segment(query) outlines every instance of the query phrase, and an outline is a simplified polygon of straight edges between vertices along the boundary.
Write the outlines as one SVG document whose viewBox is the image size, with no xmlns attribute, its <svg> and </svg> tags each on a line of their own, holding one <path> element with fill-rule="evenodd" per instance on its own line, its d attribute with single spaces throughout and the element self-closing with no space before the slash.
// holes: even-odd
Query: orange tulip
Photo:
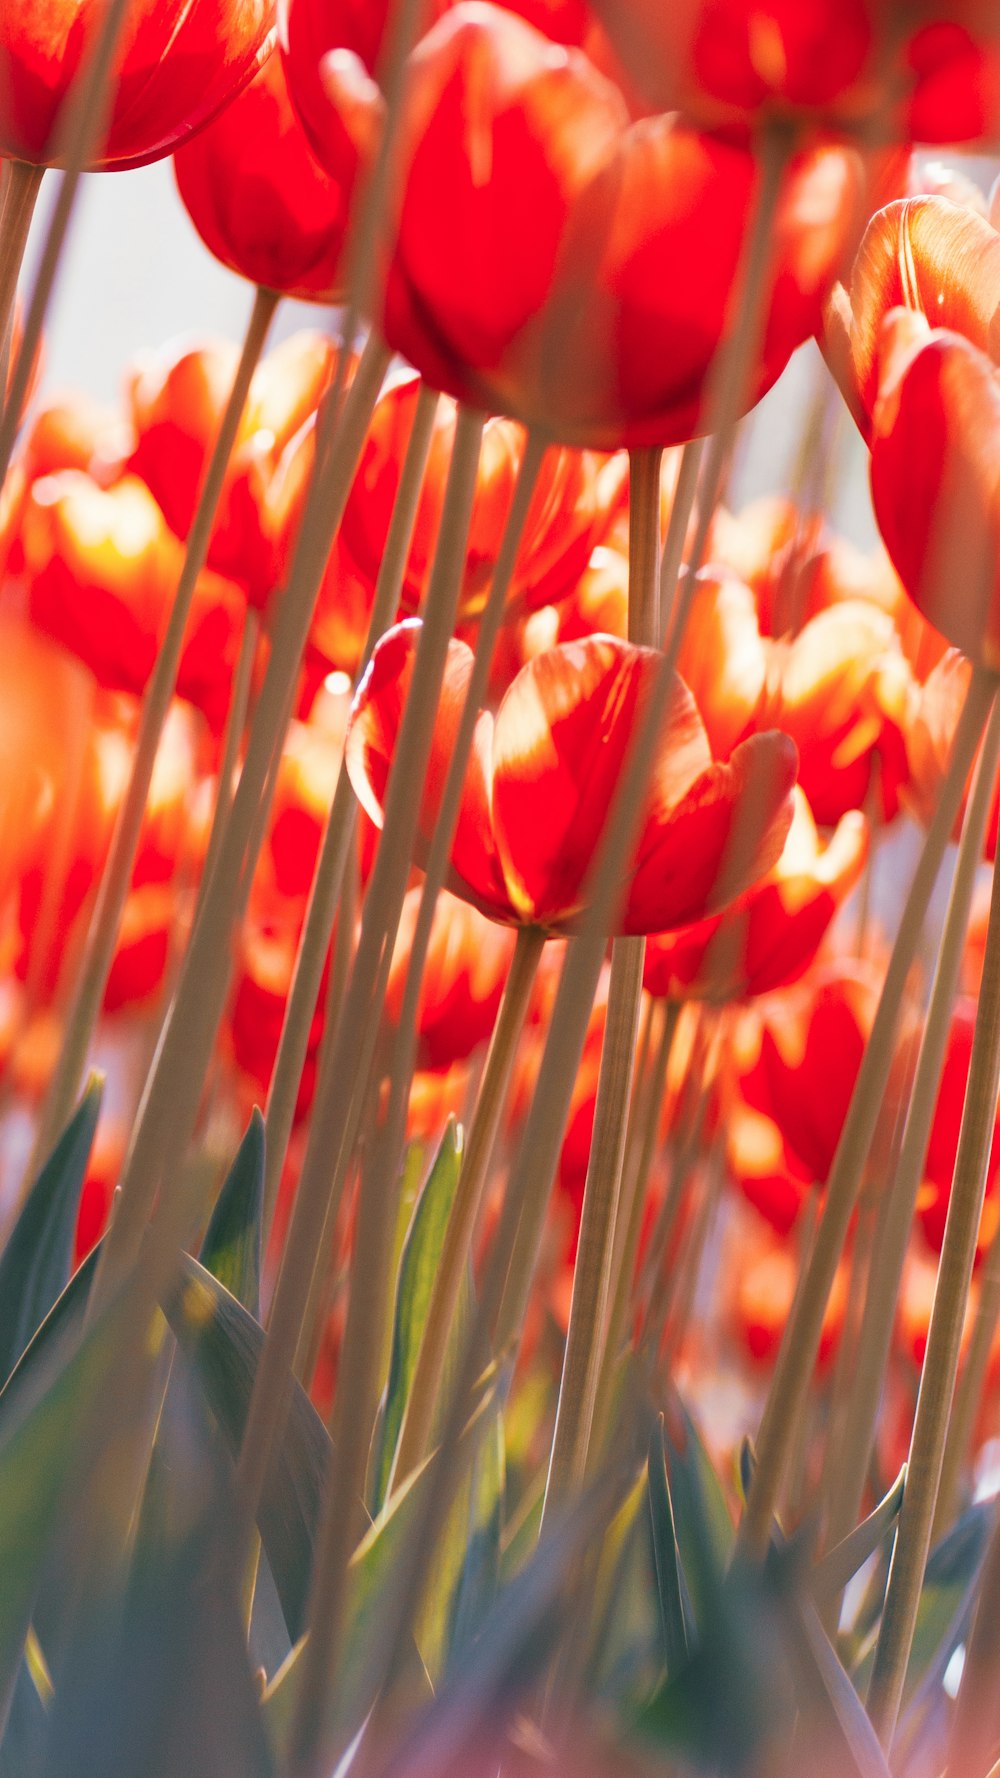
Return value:
<svg viewBox="0 0 1000 1778">
<path fill-rule="evenodd" d="M 529 663 L 515 678 L 494 716 L 480 714 L 454 843 L 449 887 L 492 917 L 510 924 L 538 925 L 547 932 L 572 931 L 580 915 L 583 891 L 636 723 L 658 668 L 656 652 L 599 636 L 552 650 Z M 776 862 L 791 822 L 796 752 L 785 736 L 771 732 L 750 737 L 725 761 L 715 761 L 694 699 L 676 675 L 666 709 L 634 863 L 622 873 L 621 932 L 641 933 L 675 927 L 726 905 Z M 413 620 L 394 629 L 380 642 L 356 698 L 348 734 L 346 762 L 358 798 L 378 826 L 404 698 L 412 675 L 417 626 Z M 433 823 L 472 665 L 471 652 L 460 642 L 451 644 L 420 822 L 424 843 Z M 753 810 L 739 857 L 726 858 L 735 822 L 743 810 Z"/>
<path fill-rule="evenodd" d="M 78 656 L 106 688 L 140 694 L 148 682 L 182 568 L 183 550 L 143 482 L 126 475 L 107 491 L 82 472 L 66 471 L 37 481 L 30 490 L 22 527 L 28 606 L 33 623 Z M 199 576 L 178 675 L 177 694 L 199 707 L 217 730 L 224 723 L 244 612 L 244 601 L 234 585 L 208 569 Z"/>
</svg>

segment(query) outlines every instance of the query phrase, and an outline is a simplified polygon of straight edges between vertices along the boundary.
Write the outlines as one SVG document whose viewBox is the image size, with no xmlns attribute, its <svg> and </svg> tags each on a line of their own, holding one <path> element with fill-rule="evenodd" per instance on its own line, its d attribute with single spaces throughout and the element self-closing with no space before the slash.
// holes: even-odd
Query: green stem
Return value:
<svg viewBox="0 0 1000 1778">
<path fill-rule="evenodd" d="M 932 891 L 961 805 L 967 780 L 994 696 L 993 676 L 977 672 L 972 679 L 957 731 L 949 770 L 915 871 L 894 944 L 879 1003 L 829 1177 L 824 1208 L 810 1260 L 795 1299 L 776 1362 L 757 1445 L 757 1464 L 739 1537 L 743 1552 L 762 1560 L 767 1550 L 795 1427 L 813 1373 L 826 1307 L 836 1274 L 892 1066 L 898 1019 Z"/>
<path fill-rule="evenodd" d="M 356 828 L 357 805 L 346 772 L 341 772 L 324 834 L 297 954 L 267 1101 L 265 1185 L 266 1227 L 270 1228 L 294 1117 L 294 1112 L 328 945 Z M 439 402 L 438 393 L 421 384 L 376 587 L 367 640 L 356 678 L 364 671 L 378 638 L 395 621 Z"/>
<path fill-rule="evenodd" d="M 1000 1080 L 1000 872 L 995 872 L 980 994 L 958 1148 L 908 1460 L 907 1481 L 897 1529 L 869 1695 L 869 1715 L 884 1747 L 889 1748 L 895 1731 L 929 1548 L 985 1191 Z"/>
<path fill-rule="evenodd" d="M 428 1309 L 426 1323 L 400 1434 L 392 1476 L 401 1481 L 422 1459 L 433 1441 L 438 1393 L 445 1366 L 449 1340 L 498 1133 L 506 1105 L 515 1058 L 546 936 L 538 927 L 521 927 L 488 1055 Z"/>
<path fill-rule="evenodd" d="M 68 1014 L 60 1054 L 40 1121 L 38 1143 L 43 1154 L 66 1122 L 76 1098 L 111 967 L 121 919 L 129 891 L 155 762 L 176 684 L 186 630 L 199 575 L 203 569 L 224 481 L 249 391 L 278 299 L 270 292 L 257 291 L 226 408 L 204 477 L 167 625 L 145 694 L 129 780 L 116 820 L 110 848 L 88 932 L 86 952 Z"/>
<path fill-rule="evenodd" d="M 859 1340 L 854 1379 L 841 1441 L 827 1533 L 828 1547 L 842 1540 L 857 1522 L 872 1451 L 883 1380 L 890 1349 L 900 1286 L 935 1108 L 957 988 L 977 870 L 980 863 L 1000 751 L 1000 701 L 995 700 L 965 817 L 895 1178 L 892 1185 L 883 1226 L 874 1251 Z"/>
</svg>

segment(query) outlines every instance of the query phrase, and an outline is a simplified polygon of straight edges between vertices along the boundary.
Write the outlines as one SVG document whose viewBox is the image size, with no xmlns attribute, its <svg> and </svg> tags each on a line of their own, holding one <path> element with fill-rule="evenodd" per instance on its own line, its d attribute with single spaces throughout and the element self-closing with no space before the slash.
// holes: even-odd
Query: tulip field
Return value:
<svg viewBox="0 0 1000 1778">
<path fill-rule="evenodd" d="M 276 0 L 7 0 L 0 7 L 0 1778 L 1000 1778 L 1000 502 L 1000 2 L 980 0 Z M 239 297 L 242 339 L 185 334 L 121 350 L 112 400 L 49 375 L 84 185 L 170 159 L 180 213 Z M 76 311 L 76 337 L 108 340 L 101 313 Z"/>
</svg>

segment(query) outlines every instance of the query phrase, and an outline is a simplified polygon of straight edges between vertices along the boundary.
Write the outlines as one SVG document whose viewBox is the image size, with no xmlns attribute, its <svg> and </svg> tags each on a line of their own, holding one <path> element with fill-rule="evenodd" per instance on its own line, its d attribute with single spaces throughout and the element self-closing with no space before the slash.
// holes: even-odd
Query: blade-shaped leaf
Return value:
<svg viewBox="0 0 1000 1778">
<path fill-rule="evenodd" d="M 688 1654 L 688 1640 L 683 1599 L 683 1588 L 672 1501 L 666 1470 L 662 1416 L 651 1432 L 647 1464 L 649 1513 L 664 1657 L 667 1673 L 672 1676 L 684 1663 Z"/>
<path fill-rule="evenodd" d="M 270 1467 L 259 1510 L 258 1523 L 292 1642 L 303 1633 L 313 1547 L 320 1501 L 331 1449 L 327 1431 L 304 1391 L 296 1383 L 285 1432 Z M 234 1456 L 239 1452 L 265 1331 L 240 1303 L 196 1261 L 185 1258 L 180 1286 L 162 1306 L 178 1342 L 192 1359 L 210 1405 Z"/>
<path fill-rule="evenodd" d="M 450 1118 L 427 1180 L 419 1198 L 403 1246 L 397 1286 L 390 1362 L 378 1460 L 375 1471 L 374 1503 L 377 1507 L 384 1497 L 423 1334 L 428 1308 L 460 1171 L 463 1140 L 459 1126 Z"/>
<path fill-rule="evenodd" d="M 967 1627 L 988 1539 L 993 1502 L 981 1502 L 969 1508 L 930 1553 L 919 1605 L 904 1694 L 906 1705 L 929 1677 L 939 1679 Z M 864 1696 L 870 1678 L 876 1636 L 873 1632 L 851 1674 L 859 1693 Z"/>
<path fill-rule="evenodd" d="M 469 1516 L 465 1558 L 453 1604 L 449 1637 L 449 1658 L 472 1642 L 497 1595 L 500 1579 L 505 1481 L 505 1455 L 503 1415 L 498 1405 L 485 1429 L 474 1461 L 469 1503 Z"/>
<path fill-rule="evenodd" d="M 731 1560 L 734 1542 L 734 1529 L 721 1485 L 693 1420 L 680 1396 L 673 1394 L 664 1417 L 664 1441 L 677 1544 L 683 1573 L 698 1622 L 702 1619 Z"/>
<path fill-rule="evenodd" d="M 200 1251 L 200 1262 L 256 1320 L 260 1320 L 261 1245 L 264 1194 L 265 1128 L 260 1110 L 255 1106 L 243 1138 L 217 1199 Z"/>
<path fill-rule="evenodd" d="M 45 1748 L 47 1713 L 26 1661 L 22 1656 L 15 1684 L 7 1723 L 0 1746 L 0 1778 L 40 1778 Z"/>
<path fill-rule="evenodd" d="M 104 1778 L 137 1778 L 137 1774 L 212 1774 L 212 1778 L 273 1778 L 273 1767 L 248 1656 L 238 1597 L 238 1568 L 231 1539 L 236 1522 L 231 1470 L 224 1465 L 216 1438 L 212 1452 L 201 1444 L 194 1461 L 198 1482 L 187 1494 L 184 1514 L 171 1522 L 160 1520 L 160 1537 L 137 1544 L 124 1590 L 113 1577 L 106 1588 L 94 1585 L 81 1605 L 81 1622 L 60 1663 L 58 1684 L 51 1710 L 45 1778 L 77 1778 L 82 1766 Z M 184 1401 L 184 1387 L 171 1390 L 176 1408 Z M 199 1393 L 193 1397 L 197 1412 L 204 1407 Z M 183 1361 L 173 1367 L 176 1386 Z"/>
<path fill-rule="evenodd" d="M 844 1778 L 891 1778 L 876 1734 L 855 1689 L 826 1636 L 814 1605 L 807 1599 L 795 1597 L 788 1602 L 789 1654 L 796 1675 L 800 1718 L 798 1731 L 804 1751 L 821 1769 L 835 1771 Z"/>
<path fill-rule="evenodd" d="M 37 1330 L 66 1286 L 70 1274 L 80 1193 L 86 1172 L 102 1098 L 102 1079 L 92 1076 L 77 1109 L 30 1190 L 0 1258 L 0 1380 L 6 1381 Z"/>
<path fill-rule="evenodd" d="M 905 1461 L 892 1487 L 872 1512 L 845 1538 L 826 1554 L 813 1570 L 810 1583 L 813 1596 L 819 1603 L 836 1598 L 875 1551 L 893 1526 L 901 1508 L 906 1476 Z"/>
</svg>

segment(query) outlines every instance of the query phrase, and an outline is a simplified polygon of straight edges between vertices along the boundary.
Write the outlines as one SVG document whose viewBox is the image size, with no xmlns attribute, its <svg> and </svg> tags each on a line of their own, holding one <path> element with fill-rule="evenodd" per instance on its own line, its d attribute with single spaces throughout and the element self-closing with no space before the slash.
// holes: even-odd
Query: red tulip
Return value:
<svg viewBox="0 0 1000 1778">
<path fill-rule="evenodd" d="M 976 1017 L 976 1002 L 964 997 L 958 1001 L 952 1019 L 924 1167 L 924 1175 L 917 1205 L 918 1218 L 930 1246 L 940 1253 L 950 1197 L 967 1086 Z M 1000 1173 L 1000 1109 L 995 1110 L 993 1136 L 987 1171 L 987 1196 L 983 1211 L 978 1246 L 979 1259 L 986 1252 L 998 1223 L 997 1184 Z"/>
<path fill-rule="evenodd" d="M 385 337 L 434 384 L 465 400 L 539 424 L 563 438 L 600 448 L 686 440 L 703 427 L 705 380 L 731 316 L 732 297 L 759 181 L 758 164 L 749 149 L 699 133 L 676 118 L 653 118 L 629 128 L 621 95 L 579 52 L 559 50 L 530 27 L 488 4 L 459 5 L 426 37 L 413 55 L 397 170 L 398 214 L 387 234 L 385 286 L 381 317 Z M 749 379 L 748 406 L 774 381 L 794 348 L 816 328 L 827 291 L 849 244 L 861 173 L 853 157 L 825 147 L 794 159 L 785 173 L 772 228 L 772 266 L 761 353 Z"/>
<path fill-rule="evenodd" d="M 418 1009 L 419 1069 L 446 1069 L 469 1058 L 492 1034 L 512 954 L 513 936 L 482 917 L 476 910 L 445 892 L 435 906 L 430 945 L 421 981 Z M 391 1024 L 399 1019 L 410 959 L 410 953 L 422 892 L 415 886 L 404 901 L 386 994 L 386 1015 Z"/>
<path fill-rule="evenodd" d="M 781 856 L 770 872 L 722 915 L 677 932 L 652 937 L 647 944 L 644 985 L 653 996 L 726 1002 L 754 997 L 797 980 L 811 964 L 833 918 L 860 876 L 869 847 L 864 817 L 854 810 L 845 814 L 827 844 L 821 844 L 805 794 L 797 787 L 794 819 Z"/>
<path fill-rule="evenodd" d="M 997 116 L 997 21 L 985 0 L 834 0 L 678 0 L 667 7 L 657 0 L 594 0 L 595 8 L 635 84 L 658 109 L 688 108 L 711 121 L 797 116 L 805 128 L 819 119 L 863 136 L 897 134 L 933 142 L 979 138 Z"/>
<path fill-rule="evenodd" d="M 940 328 L 930 329 L 921 315 L 898 308 L 884 322 L 878 398 L 873 412 L 871 477 L 873 501 L 882 536 L 899 575 L 922 615 L 970 659 L 996 669 L 1000 664 L 1000 374 L 991 359 L 965 336 Z"/>
<path fill-rule="evenodd" d="M 598 636 L 551 650 L 521 669 L 495 715 L 480 714 L 452 856 L 451 889 L 506 924 L 539 924 L 546 932 L 571 931 L 579 918 L 584 888 L 637 721 L 657 673 L 657 654 L 608 637 Z M 785 736 L 774 733 L 752 736 L 725 761 L 715 761 L 696 705 L 683 681 L 675 676 L 664 717 L 635 860 L 622 874 L 623 902 L 617 929 L 634 933 L 664 930 L 717 911 L 767 870 L 779 855 L 791 821 L 796 752 Z M 417 625 L 411 621 L 390 632 L 379 645 L 356 697 L 348 734 L 346 759 L 355 791 L 377 826 L 404 699 L 412 676 Z M 472 666 L 472 654 L 463 643 L 452 642 L 419 825 L 425 843 L 431 829 Z M 744 809 L 754 810 L 738 860 L 725 856 L 735 823 Z"/>
<path fill-rule="evenodd" d="M 289 99 L 280 57 L 272 56 L 253 80 L 205 131 L 175 154 L 174 169 L 180 195 L 204 243 L 223 264 L 258 286 L 304 300 L 334 301 L 344 278 L 341 263 L 348 218 L 346 196 L 315 160 Z"/>
<path fill-rule="evenodd" d="M 128 0 L 111 76 L 109 125 L 92 165 L 99 170 L 137 166 L 169 154 L 225 105 L 261 65 L 271 48 L 272 0 L 193 0 L 181 9 L 162 0 Z M 0 155 L 38 165 L 50 165 L 57 150 L 60 109 L 100 25 L 103 10 L 86 0 L 22 0 L 4 8 L 0 22 Z"/>
</svg>

